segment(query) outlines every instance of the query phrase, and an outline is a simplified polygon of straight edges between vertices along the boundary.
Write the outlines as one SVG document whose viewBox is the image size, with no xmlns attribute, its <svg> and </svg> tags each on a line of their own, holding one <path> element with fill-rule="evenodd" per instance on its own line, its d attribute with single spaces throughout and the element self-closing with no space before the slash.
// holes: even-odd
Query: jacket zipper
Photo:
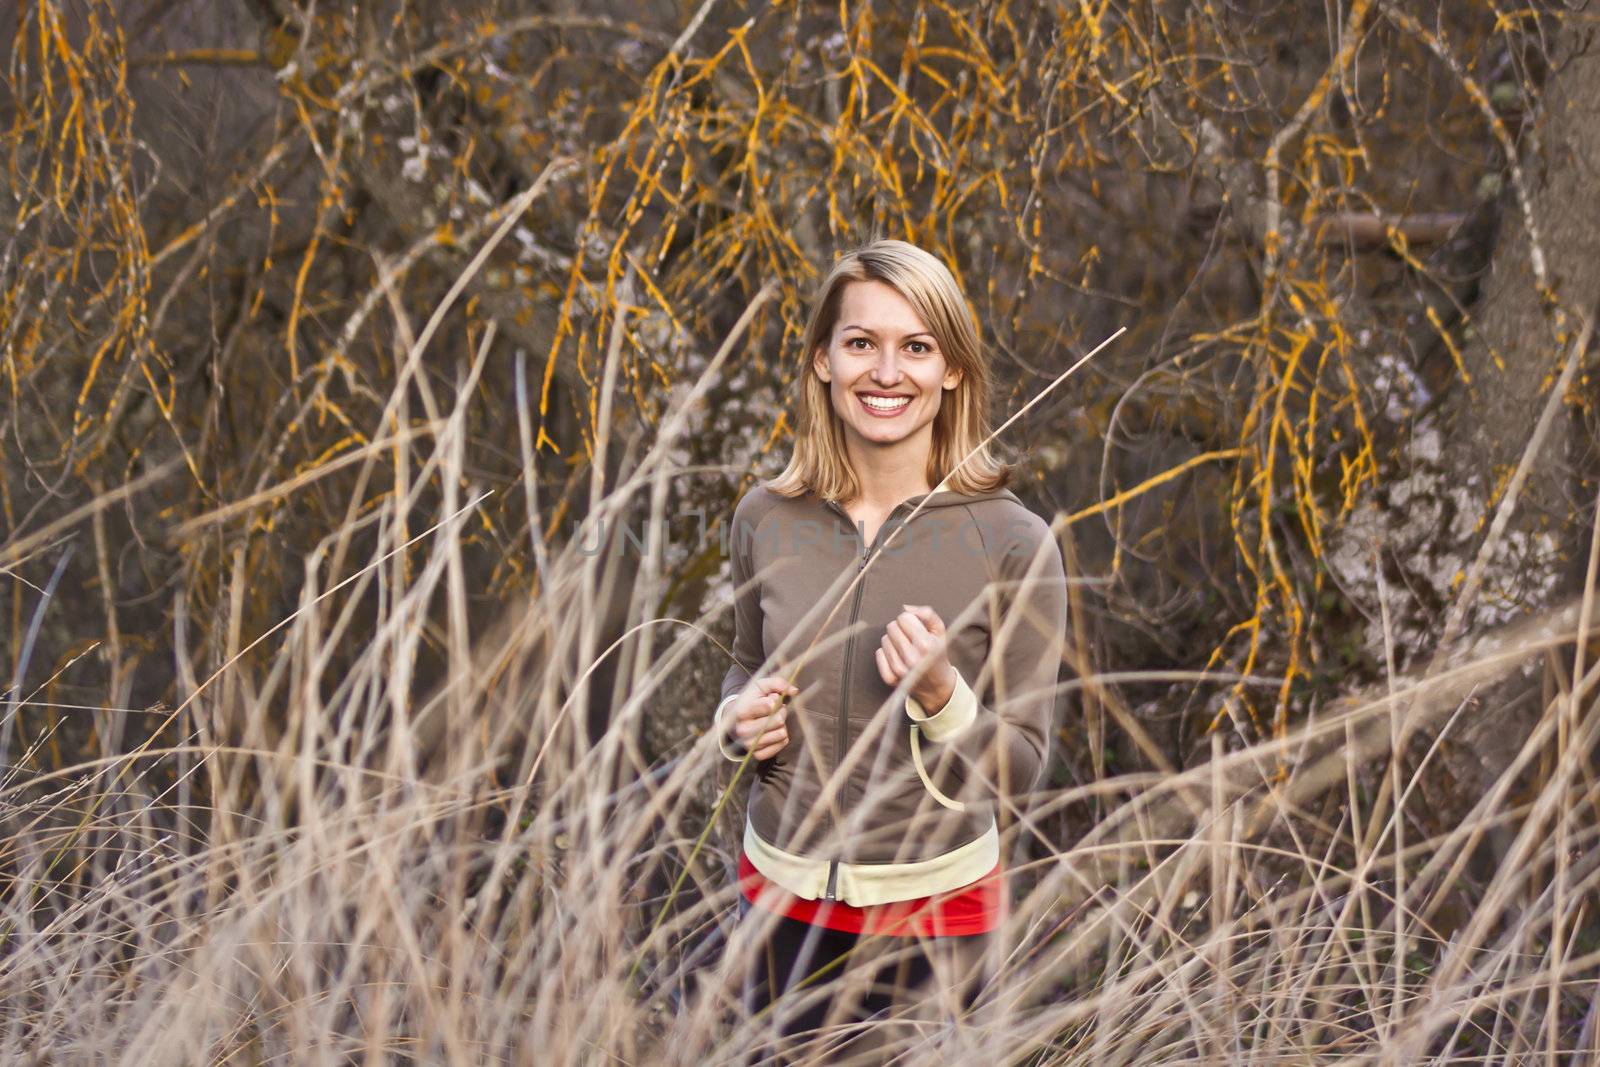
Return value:
<svg viewBox="0 0 1600 1067">
<path fill-rule="evenodd" d="M 841 679 L 841 698 L 838 710 L 834 752 L 834 766 L 835 772 L 842 763 L 843 750 L 847 746 L 849 685 L 856 634 L 852 633 L 847 639 L 845 664 Z M 840 860 L 836 857 L 830 861 L 828 878 L 823 899 L 837 900 L 837 877 Z M 864 579 L 857 582 L 848 626 L 852 626 L 857 621 L 864 587 Z M 858 576 L 865 567 L 869 552 L 864 548 L 858 563 Z"/>
<path fill-rule="evenodd" d="M 848 742 L 848 706 L 850 693 L 849 684 L 856 634 L 852 633 L 846 643 L 844 668 L 841 678 L 841 696 L 837 716 L 834 752 L 834 771 L 842 764 L 843 752 Z M 871 552 L 860 529 L 836 503 L 828 501 L 829 506 L 846 519 L 857 534 L 862 549 L 858 562 L 858 575 L 865 567 Z M 837 900 L 837 879 L 840 860 L 836 858 L 830 860 L 828 876 L 823 899 Z M 865 583 L 861 579 L 856 585 L 848 627 L 857 621 Z M 880 527 L 874 542 L 882 538 L 884 529 L 899 509 L 898 505 Z"/>
</svg>

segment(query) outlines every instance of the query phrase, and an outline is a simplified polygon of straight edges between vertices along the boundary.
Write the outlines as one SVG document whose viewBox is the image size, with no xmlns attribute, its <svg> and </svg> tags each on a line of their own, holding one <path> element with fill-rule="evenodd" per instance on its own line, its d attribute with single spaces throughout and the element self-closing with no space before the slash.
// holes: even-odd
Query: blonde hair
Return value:
<svg viewBox="0 0 1600 1067">
<path fill-rule="evenodd" d="M 927 475 L 930 486 L 938 486 L 950 470 L 990 434 L 991 368 L 975 320 L 953 275 L 940 259 L 916 245 L 893 239 L 877 239 L 841 255 L 816 292 L 801 346 L 801 378 L 795 446 L 787 467 L 765 485 L 779 495 L 794 497 L 811 490 L 828 500 L 853 500 L 863 489 L 848 457 L 842 423 L 832 409 L 828 384 L 820 380 L 812 366 L 816 349 L 829 343 L 838 317 L 843 290 L 849 282 L 875 280 L 889 284 L 903 296 L 932 333 L 950 368 L 961 370 L 960 382 L 943 397 L 933 427 Z M 991 444 L 973 454 L 951 478 L 945 489 L 965 494 L 991 491 L 1012 483 L 1013 467 L 993 454 Z"/>
</svg>

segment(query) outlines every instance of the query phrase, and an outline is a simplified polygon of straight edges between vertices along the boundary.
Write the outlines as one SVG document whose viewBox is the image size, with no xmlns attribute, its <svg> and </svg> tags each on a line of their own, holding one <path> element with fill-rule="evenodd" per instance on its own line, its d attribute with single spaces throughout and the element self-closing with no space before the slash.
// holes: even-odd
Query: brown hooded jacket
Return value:
<svg viewBox="0 0 1600 1067">
<path fill-rule="evenodd" d="M 735 591 L 735 659 L 724 679 L 718 713 L 756 677 L 781 673 L 799 688 L 786 720 L 790 743 L 770 759 L 756 762 L 744 842 L 746 853 L 765 877 L 798 896 L 861 906 L 928 895 L 963 886 L 990 871 L 1000 856 L 995 810 L 1018 811 L 1041 777 L 1055 724 L 1067 617 L 1066 581 L 1059 547 L 1047 524 L 1006 488 L 973 495 L 939 490 L 908 524 L 906 518 L 928 494 L 904 500 L 889 514 L 870 547 L 841 505 L 811 492 L 791 499 L 758 484 L 739 500 L 728 532 Z M 959 678 L 950 700 L 931 716 L 909 694 L 909 679 L 896 690 L 882 680 L 874 655 L 886 627 L 909 604 L 930 604 L 946 624 L 948 657 Z M 728 759 L 743 759 L 743 751 L 728 734 L 717 739 Z"/>
</svg>

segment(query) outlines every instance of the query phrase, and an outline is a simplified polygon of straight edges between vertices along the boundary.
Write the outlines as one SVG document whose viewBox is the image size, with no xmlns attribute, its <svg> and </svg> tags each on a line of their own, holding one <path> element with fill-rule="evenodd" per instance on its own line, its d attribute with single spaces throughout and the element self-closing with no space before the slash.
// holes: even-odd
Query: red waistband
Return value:
<svg viewBox="0 0 1600 1067">
<path fill-rule="evenodd" d="M 943 893 L 863 907 L 827 900 L 813 900 L 797 897 L 764 878 L 741 849 L 739 860 L 739 885 L 742 895 L 754 905 L 804 922 L 846 932 L 903 936 L 945 936 L 984 933 L 1001 926 L 1009 907 L 1001 864 L 970 884 Z"/>
</svg>

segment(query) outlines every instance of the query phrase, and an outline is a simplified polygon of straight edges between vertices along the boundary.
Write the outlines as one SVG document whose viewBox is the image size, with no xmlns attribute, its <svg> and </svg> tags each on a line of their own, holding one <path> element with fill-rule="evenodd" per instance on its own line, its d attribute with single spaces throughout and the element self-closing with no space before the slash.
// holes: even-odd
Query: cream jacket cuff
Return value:
<svg viewBox="0 0 1600 1067">
<path fill-rule="evenodd" d="M 719 749 L 727 760 L 734 762 L 743 761 L 744 753 L 731 748 L 722 723 L 722 714 L 726 706 L 738 696 L 736 692 L 721 700 L 713 716 L 713 729 L 716 735 Z"/>
<path fill-rule="evenodd" d="M 960 672 L 955 670 L 956 684 L 945 706 L 931 716 L 920 703 L 908 695 L 905 700 L 905 709 L 908 716 L 920 724 L 922 735 L 935 742 L 945 742 L 958 736 L 972 725 L 977 716 L 977 699 Z"/>
</svg>

